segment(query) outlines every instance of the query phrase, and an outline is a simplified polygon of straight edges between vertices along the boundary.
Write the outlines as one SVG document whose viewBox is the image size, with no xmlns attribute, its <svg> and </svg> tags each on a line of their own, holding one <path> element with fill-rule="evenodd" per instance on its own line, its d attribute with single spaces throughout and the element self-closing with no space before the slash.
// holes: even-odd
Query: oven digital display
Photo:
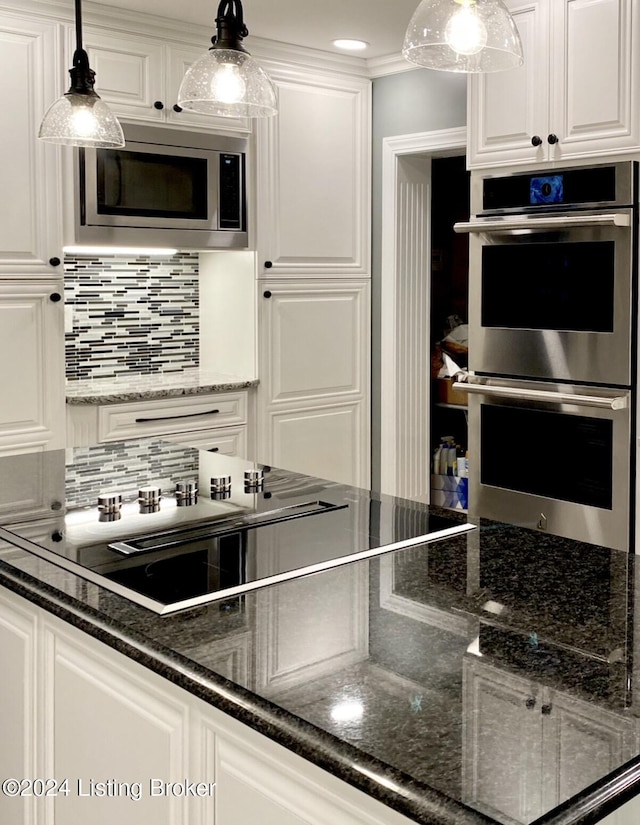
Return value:
<svg viewBox="0 0 640 825">
<path fill-rule="evenodd" d="M 559 204 L 564 202 L 564 179 L 563 175 L 548 175 L 550 176 L 534 177 L 530 178 L 530 205 L 545 204 Z"/>
</svg>

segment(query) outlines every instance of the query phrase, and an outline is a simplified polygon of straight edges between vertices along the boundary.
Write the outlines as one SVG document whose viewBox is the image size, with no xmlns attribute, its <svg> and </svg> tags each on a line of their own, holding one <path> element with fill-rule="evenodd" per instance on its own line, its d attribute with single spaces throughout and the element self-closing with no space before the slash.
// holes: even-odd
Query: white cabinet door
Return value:
<svg viewBox="0 0 640 825">
<path fill-rule="evenodd" d="M 35 622 L 32 612 L 21 605 L 21 600 L 4 590 L 0 594 L 0 659 L 5 676 L 0 682 L 0 728 L 4 745 L 0 750 L 0 776 L 4 778 L 14 777 L 19 780 L 39 776 L 36 760 L 35 734 L 37 721 L 33 712 L 35 705 L 35 685 L 33 677 L 36 665 L 35 652 Z M 10 797 L 3 793 L 0 797 L 0 821 L 17 825 L 31 825 L 34 821 L 34 809 L 35 801 L 33 797 Z"/>
<path fill-rule="evenodd" d="M 356 486 L 364 487 L 368 486 L 368 447 L 366 409 L 362 402 L 328 405 L 314 408 L 289 411 L 270 409 L 260 422 L 264 432 L 263 445 L 266 441 L 270 446 L 269 459 L 262 462 L 297 472 Z"/>
<path fill-rule="evenodd" d="M 507 4 L 517 26 L 521 38 L 525 62 L 521 67 L 509 71 L 469 76 L 468 111 L 468 168 L 522 162 L 540 162 L 546 159 L 548 108 L 549 66 L 550 51 L 548 34 L 549 18 L 546 0 L 510 0 Z M 537 146 L 533 145 L 532 140 L 537 136 L 542 142 Z"/>
<path fill-rule="evenodd" d="M 74 788 L 69 795 L 49 800 L 56 825 L 76 825 L 80 822 L 90 822 L 94 825 L 138 825 L 152 822 L 156 825 L 188 825 L 186 799 L 170 794 L 154 799 L 151 780 L 175 783 L 190 778 L 188 738 L 189 715 L 186 702 L 181 702 L 134 675 L 124 659 L 121 665 L 107 648 L 101 653 L 95 641 L 84 642 L 76 633 L 67 634 L 59 623 L 45 620 L 43 630 L 45 662 L 44 683 L 46 729 L 45 736 L 45 774 L 56 778 L 68 777 Z M 99 794 L 95 783 L 123 782 L 113 794 Z M 134 797 L 137 782 L 141 783 L 139 800 Z"/>
<path fill-rule="evenodd" d="M 550 131 L 558 134 L 559 142 L 550 148 L 550 159 L 554 160 L 639 149 L 640 141 L 637 72 L 638 29 L 640 21 L 640 10 L 628 0 L 554 0 L 551 5 L 553 41 L 552 74 L 555 80 L 551 89 L 550 112 Z"/>
<path fill-rule="evenodd" d="M 369 275 L 370 197 L 370 81 L 351 77 L 304 75 L 265 65 L 278 90 L 278 117 L 264 119 L 257 124 L 257 179 L 259 277 L 340 276 Z"/>
<path fill-rule="evenodd" d="M 630 0 L 511 0 L 509 6 L 522 38 L 525 63 L 521 68 L 511 71 L 471 77 L 469 84 L 469 167 L 474 168 L 522 163 L 546 163 L 583 157 L 591 158 L 639 150 L 640 144 L 640 110 L 636 88 L 640 15 Z"/>
<path fill-rule="evenodd" d="M 56 69 L 61 63 L 57 25 L 8 13 L 3 10 L 0 15 L 0 106 L 5 114 L 0 131 L 0 191 L 3 197 L 0 212 L 0 272 L 14 276 L 32 273 L 41 275 L 61 272 L 62 246 L 60 149 L 36 138 L 42 115 L 61 93 L 61 74 Z"/>
<path fill-rule="evenodd" d="M 89 54 L 90 64 L 96 73 L 96 89 L 117 115 L 132 120 L 162 123 L 198 129 L 248 132 L 252 128 L 247 118 L 223 118 L 180 110 L 177 104 L 179 87 L 186 71 L 193 62 L 205 52 L 209 45 L 204 38 L 202 47 L 169 44 L 171 33 L 167 32 L 167 38 L 148 37 L 135 33 L 114 33 L 95 26 L 86 26 L 83 34 L 84 44 Z M 70 60 L 75 46 L 75 29 L 68 27 L 67 49 Z"/>
<path fill-rule="evenodd" d="M 335 280 L 292 283 L 261 282 L 259 318 L 262 362 L 260 387 L 270 405 L 307 406 L 338 397 L 344 400 L 362 397 L 367 389 L 369 281 L 343 282 Z"/>
<path fill-rule="evenodd" d="M 65 446 L 63 320 L 62 283 L 58 281 L 0 282 L 0 350 L 3 354 L 0 364 L 0 384 L 2 391 L 0 398 L 0 454 Z"/>
<path fill-rule="evenodd" d="M 85 26 L 83 33 L 84 48 L 88 51 L 90 65 L 96 73 L 96 90 L 102 99 L 106 101 L 117 115 L 150 121 L 164 121 L 163 111 L 166 101 L 166 90 L 164 70 L 164 47 L 161 41 L 136 35 L 116 34 L 91 26 Z M 69 26 L 67 50 L 69 60 L 75 48 L 75 29 Z"/>
<path fill-rule="evenodd" d="M 369 459 L 369 382 L 370 314 L 369 281 L 335 281 L 261 282 L 259 314 L 260 342 L 260 382 L 258 394 L 260 436 L 258 460 L 288 469 L 361 486 L 368 485 Z"/>
</svg>

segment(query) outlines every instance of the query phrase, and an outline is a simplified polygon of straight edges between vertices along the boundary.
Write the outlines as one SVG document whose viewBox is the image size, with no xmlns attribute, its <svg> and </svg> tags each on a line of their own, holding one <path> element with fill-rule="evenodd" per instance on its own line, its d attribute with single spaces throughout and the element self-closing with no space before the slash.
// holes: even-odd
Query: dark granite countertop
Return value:
<svg viewBox="0 0 640 825">
<path fill-rule="evenodd" d="M 633 596 L 639 580 L 633 556 L 484 520 L 476 530 L 264 587 L 231 599 L 162 617 L 8 543 L 0 543 L 0 583 L 423 825 L 536 822 L 554 825 L 595 822 L 640 791 L 636 681 L 633 665 Z M 409 523 L 430 509 L 408 502 L 405 519 L 395 519 L 388 539 L 397 540 L 411 534 Z M 530 754 L 547 754 L 527 775 L 526 801 L 517 780 Z M 220 649 L 243 651 L 242 666 L 229 671 L 221 665 Z M 290 660 L 276 664 L 272 646 L 285 640 Z M 376 520 L 377 507 L 368 507 L 363 517 Z M 16 467 L 2 459 L 0 472 Z"/>
</svg>

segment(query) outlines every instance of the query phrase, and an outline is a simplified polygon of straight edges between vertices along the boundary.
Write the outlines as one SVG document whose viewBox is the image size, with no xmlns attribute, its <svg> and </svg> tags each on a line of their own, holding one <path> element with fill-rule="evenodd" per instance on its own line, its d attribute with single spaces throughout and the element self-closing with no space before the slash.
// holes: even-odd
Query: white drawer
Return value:
<svg viewBox="0 0 640 825">
<path fill-rule="evenodd" d="M 199 431 L 235 424 L 247 424 L 247 392 L 202 395 L 120 404 L 107 405 L 99 407 L 98 434 L 100 442 L 147 436 L 161 436 Z"/>
<path fill-rule="evenodd" d="M 166 436 L 165 440 L 186 446 L 230 456 L 237 456 L 241 458 L 247 458 L 246 452 L 247 446 L 247 427 L 230 427 L 199 432 Z"/>
</svg>

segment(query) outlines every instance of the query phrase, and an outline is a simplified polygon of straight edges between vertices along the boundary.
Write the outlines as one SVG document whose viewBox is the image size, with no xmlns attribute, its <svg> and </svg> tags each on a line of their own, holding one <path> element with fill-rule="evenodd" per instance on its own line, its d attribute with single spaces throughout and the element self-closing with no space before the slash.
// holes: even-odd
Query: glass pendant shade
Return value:
<svg viewBox="0 0 640 825">
<path fill-rule="evenodd" d="M 69 90 L 49 107 L 44 116 L 39 129 L 38 138 L 44 141 L 71 146 L 105 148 L 119 148 L 125 145 L 123 131 L 117 119 L 94 90 L 95 72 L 90 68 L 88 55 L 82 45 L 82 19 L 81 0 L 75 0 L 75 22 L 76 46 L 73 58 L 73 65 L 69 72 L 72 81 Z"/>
<path fill-rule="evenodd" d="M 97 94 L 80 94 L 70 90 L 51 105 L 45 114 L 39 130 L 38 137 L 43 140 L 64 145 L 104 148 L 117 148 L 125 145 L 123 131 L 117 119 Z"/>
<path fill-rule="evenodd" d="M 516 68 L 523 63 L 522 45 L 516 25 L 502 0 L 422 0 L 414 13 L 406 32 L 402 53 L 407 60 L 420 66 L 440 70 L 469 73 L 492 72 Z"/>
<path fill-rule="evenodd" d="M 248 52 L 224 48 L 212 48 L 198 59 L 187 71 L 181 85 L 178 95 L 178 105 L 184 109 L 220 116 L 256 118 L 275 115 L 277 111 L 276 94 L 272 82 L 264 71 Z"/>
<path fill-rule="evenodd" d="M 242 0 L 220 0 L 216 20 L 217 30 L 209 50 L 187 70 L 178 93 L 178 104 L 181 108 L 206 114 L 230 117 L 247 117 L 252 118 L 272 116 L 277 113 L 276 91 L 267 74 L 243 47 L 242 41 L 248 34 L 243 17 Z"/>
</svg>

